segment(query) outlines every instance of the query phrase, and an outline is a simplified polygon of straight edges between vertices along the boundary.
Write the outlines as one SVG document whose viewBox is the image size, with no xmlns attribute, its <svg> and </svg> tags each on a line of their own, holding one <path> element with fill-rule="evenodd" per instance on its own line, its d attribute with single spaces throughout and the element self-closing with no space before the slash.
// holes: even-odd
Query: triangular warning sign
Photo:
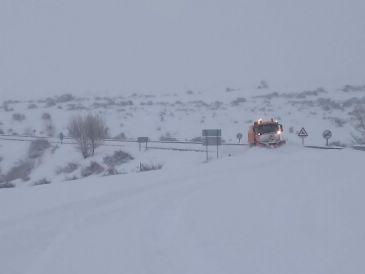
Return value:
<svg viewBox="0 0 365 274">
<path fill-rule="evenodd" d="M 308 135 L 308 134 L 304 128 L 301 128 L 300 132 L 298 134 L 299 137 L 307 137 Z"/>
</svg>

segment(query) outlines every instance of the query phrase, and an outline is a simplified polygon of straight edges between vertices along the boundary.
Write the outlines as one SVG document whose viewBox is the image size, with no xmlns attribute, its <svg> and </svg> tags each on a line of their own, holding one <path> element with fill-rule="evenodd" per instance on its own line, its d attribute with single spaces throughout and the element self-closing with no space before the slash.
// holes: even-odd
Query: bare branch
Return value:
<svg viewBox="0 0 365 274">
<path fill-rule="evenodd" d="M 96 115 L 89 114 L 84 117 L 79 115 L 72 118 L 69 123 L 68 128 L 69 134 L 72 138 L 76 140 L 79 145 L 79 147 L 84 158 L 86 158 L 94 154 L 96 147 L 100 145 L 103 141 L 106 136 L 106 128 L 104 120 L 100 116 Z"/>
</svg>

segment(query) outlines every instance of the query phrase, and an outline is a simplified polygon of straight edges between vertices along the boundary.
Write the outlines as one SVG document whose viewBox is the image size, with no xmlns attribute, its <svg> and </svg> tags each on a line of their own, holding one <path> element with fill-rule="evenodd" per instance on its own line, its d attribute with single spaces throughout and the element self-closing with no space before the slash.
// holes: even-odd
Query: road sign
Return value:
<svg viewBox="0 0 365 274">
<path fill-rule="evenodd" d="M 215 137 L 219 136 L 220 138 L 221 134 L 221 129 L 206 129 L 202 131 L 202 135 L 203 137 L 210 136 Z"/>
<path fill-rule="evenodd" d="M 304 145 L 304 138 L 307 137 L 308 137 L 308 133 L 306 131 L 304 127 L 302 127 L 298 134 L 298 136 L 302 138 L 302 145 Z"/>
<path fill-rule="evenodd" d="M 326 139 L 326 144 L 328 147 L 328 140 L 332 137 L 332 133 L 331 131 L 327 129 L 328 130 L 325 130 L 322 134 L 323 138 Z"/>
<path fill-rule="evenodd" d="M 304 127 L 302 127 L 298 134 L 299 137 L 308 137 L 308 133 L 306 131 Z"/>
<path fill-rule="evenodd" d="M 331 131 L 327 129 L 327 130 L 324 131 L 322 135 L 324 137 L 322 138 L 329 139 L 332 137 L 332 132 Z"/>
<path fill-rule="evenodd" d="M 202 131 L 202 136 L 203 144 L 204 146 L 215 145 L 221 145 L 221 129 L 206 129 Z"/>
<path fill-rule="evenodd" d="M 137 141 L 139 144 L 139 151 L 141 151 L 141 144 L 144 143 L 146 144 L 146 147 L 145 147 L 147 151 L 147 143 L 149 142 L 149 138 L 147 137 L 139 137 L 138 136 Z"/>
<path fill-rule="evenodd" d="M 209 158 L 208 155 L 208 146 L 216 145 L 217 147 L 217 159 L 219 155 L 218 150 L 219 145 L 221 145 L 221 129 L 206 129 L 202 130 L 202 137 L 203 145 L 206 146 L 206 154 L 207 162 Z"/>
<path fill-rule="evenodd" d="M 221 138 L 218 136 L 214 137 L 212 136 L 207 136 L 202 139 L 204 147 L 205 146 L 210 146 L 221 145 Z"/>
<path fill-rule="evenodd" d="M 145 143 L 149 141 L 149 138 L 147 137 L 138 137 L 137 140 L 138 143 Z"/>
</svg>

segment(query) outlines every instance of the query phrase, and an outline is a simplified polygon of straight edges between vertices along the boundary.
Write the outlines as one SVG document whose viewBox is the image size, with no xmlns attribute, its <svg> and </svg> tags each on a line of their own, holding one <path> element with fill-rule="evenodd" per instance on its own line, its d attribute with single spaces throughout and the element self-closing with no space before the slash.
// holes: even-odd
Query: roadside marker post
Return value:
<svg viewBox="0 0 365 274">
<path fill-rule="evenodd" d="M 236 136 L 239 141 L 239 144 L 241 140 L 243 136 L 243 134 L 241 133 L 237 133 L 237 135 Z"/>
</svg>

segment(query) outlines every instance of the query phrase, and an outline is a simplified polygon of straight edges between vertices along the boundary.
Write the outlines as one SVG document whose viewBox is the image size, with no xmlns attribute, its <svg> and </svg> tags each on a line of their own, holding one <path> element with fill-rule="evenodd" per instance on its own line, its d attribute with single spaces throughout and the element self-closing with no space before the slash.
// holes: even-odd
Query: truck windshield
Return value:
<svg viewBox="0 0 365 274">
<path fill-rule="evenodd" d="M 258 125 L 256 129 L 256 133 L 257 132 L 261 134 L 277 132 L 279 129 L 278 124 L 265 124 L 263 125 Z"/>
</svg>

